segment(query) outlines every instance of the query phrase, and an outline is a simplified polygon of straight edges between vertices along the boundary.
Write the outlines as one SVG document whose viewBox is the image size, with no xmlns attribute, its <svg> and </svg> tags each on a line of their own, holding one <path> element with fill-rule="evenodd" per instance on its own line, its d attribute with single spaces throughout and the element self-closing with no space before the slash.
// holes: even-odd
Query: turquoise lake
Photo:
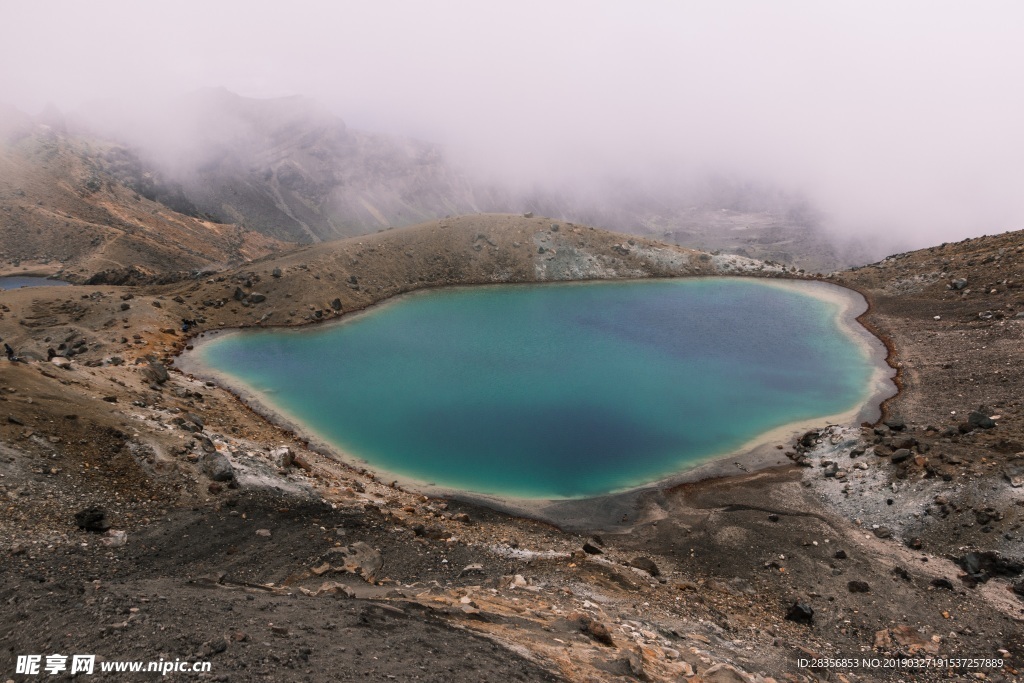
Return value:
<svg viewBox="0 0 1024 683">
<path fill-rule="evenodd" d="M 428 291 L 399 298 L 342 322 L 309 329 L 241 331 L 220 336 L 197 346 L 198 360 L 234 385 L 350 456 L 366 461 L 371 469 L 439 487 L 498 496 L 547 499 L 591 497 L 663 479 L 716 456 L 736 450 L 759 435 L 780 426 L 854 410 L 869 398 L 877 364 L 864 344 L 840 328 L 840 303 L 753 279 L 711 278 L 649 281 L 470 287 Z"/>
</svg>

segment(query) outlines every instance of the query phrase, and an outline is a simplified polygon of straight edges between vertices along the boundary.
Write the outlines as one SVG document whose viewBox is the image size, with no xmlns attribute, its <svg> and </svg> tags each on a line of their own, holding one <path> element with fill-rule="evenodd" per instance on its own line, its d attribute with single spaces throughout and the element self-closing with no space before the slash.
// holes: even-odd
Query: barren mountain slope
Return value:
<svg viewBox="0 0 1024 683">
<path fill-rule="evenodd" d="M 121 152 L 117 148 L 87 142 L 37 123 L 13 133 L 6 144 L 0 144 L 0 258 L 9 265 L 8 270 L 60 271 L 63 278 L 78 282 L 103 271 L 137 269 L 142 275 L 166 275 L 218 269 L 259 257 L 285 246 L 273 238 L 230 224 L 219 224 L 182 215 L 157 202 L 149 201 L 105 172 L 106 159 Z"/>
</svg>

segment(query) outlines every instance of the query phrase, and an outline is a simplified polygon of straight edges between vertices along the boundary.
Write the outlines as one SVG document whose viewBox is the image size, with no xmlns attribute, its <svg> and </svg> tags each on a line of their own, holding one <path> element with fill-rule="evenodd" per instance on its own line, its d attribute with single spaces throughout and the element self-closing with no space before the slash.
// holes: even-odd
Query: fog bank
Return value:
<svg viewBox="0 0 1024 683">
<path fill-rule="evenodd" d="M 50 103 L 71 112 L 99 99 L 124 98 L 143 103 L 217 85 L 251 98 L 306 94 L 356 128 L 408 135 L 442 144 L 478 174 L 525 187 L 568 184 L 588 190 L 625 179 L 665 190 L 709 175 L 766 185 L 812 202 L 827 228 L 849 236 L 882 236 L 916 246 L 1024 227 L 1024 126 L 1024 90 L 1017 86 L 1024 45 L 1019 39 L 1024 6 L 1010 1 L 973 4 L 942 2 L 654 2 L 635 7 L 619 2 L 502 2 L 254 3 L 5 2 L 0 40 L 0 98 L 33 113 Z"/>
</svg>

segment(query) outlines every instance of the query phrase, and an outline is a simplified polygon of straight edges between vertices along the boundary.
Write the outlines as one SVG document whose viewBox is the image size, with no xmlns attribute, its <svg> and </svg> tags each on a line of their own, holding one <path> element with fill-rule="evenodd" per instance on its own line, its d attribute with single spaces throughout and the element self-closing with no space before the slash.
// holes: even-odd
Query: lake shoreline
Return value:
<svg viewBox="0 0 1024 683">
<path fill-rule="evenodd" d="M 215 339 L 252 330 L 231 329 L 219 330 L 191 340 L 194 350 L 180 354 L 174 362 L 182 372 L 227 388 L 246 407 L 261 418 L 295 435 L 311 448 L 356 470 L 372 474 L 377 480 L 434 497 L 453 499 L 515 515 L 542 520 L 567 529 L 624 530 L 644 521 L 643 501 L 658 492 L 694 482 L 747 475 L 763 470 L 790 466 L 782 449 L 807 430 L 829 424 L 852 425 L 875 421 L 881 416 L 881 404 L 897 392 L 891 380 L 892 369 L 884 363 L 888 352 L 884 342 L 869 332 L 858 320 L 868 309 L 868 301 L 856 291 L 826 282 L 808 280 L 731 277 L 756 281 L 760 284 L 800 291 L 837 306 L 836 322 L 840 329 L 869 355 L 874 371 L 865 400 L 846 412 L 791 422 L 756 435 L 737 448 L 708 456 L 678 472 L 655 481 L 626 485 L 617 490 L 596 496 L 554 499 L 485 494 L 445 487 L 392 472 L 354 456 L 323 438 L 296 416 L 277 406 L 273 406 L 229 376 L 204 364 L 201 359 L 200 348 Z M 417 291 L 386 299 L 364 309 L 331 321 L 332 325 L 345 324 L 397 299 L 422 294 Z M 478 289 L 489 285 L 467 285 L 458 289 Z M 304 325 L 293 329 L 297 332 L 310 330 L 311 325 Z M 572 282 L 564 284 L 585 285 L 589 282 Z M 534 283 L 510 285 L 523 288 Z"/>
</svg>

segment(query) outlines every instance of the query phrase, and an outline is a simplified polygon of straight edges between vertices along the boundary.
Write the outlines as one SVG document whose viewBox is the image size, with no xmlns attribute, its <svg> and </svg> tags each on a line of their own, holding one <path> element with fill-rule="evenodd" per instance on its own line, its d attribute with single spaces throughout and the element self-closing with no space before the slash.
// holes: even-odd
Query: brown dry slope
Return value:
<svg viewBox="0 0 1024 683">
<path fill-rule="evenodd" d="M 139 195 L 103 170 L 111 158 L 123 154 L 124 150 L 102 142 L 83 140 L 43 125 L 26 123 L 0 141 L 0 251 L 1 271 L 16 272 L 24 270 L 58 272 L 67 280 L 81 282 L 100 272 L 136 269 L 137 277 L 174 275 L 200 270 L 216 270 L 279 250 L 287 244 L 232 224 L 220 224 L 186 216 Z"/>
<path fill-rule="evenodd" d="M 983 673 L 989 680 L 1014 679 L 1022 654 L 1019 601 L 1010 590 L 1019 557 L 1016 490 L 1006 478 L 1019 434 L 1017 380 L 1021 323 L 1014 317 L 1020 233 L 917 253 L 841 276 L 873 300 L 869 321 L 889 336 L 904 367 L 905 393 L 891 405 L 906 425 L 825 428 L 779 450 L 775 468 L 648 495 L 635 513 L 648 521 L 624 532 L 571 533 L 450 500 L 427 499 L 350 469 L 258 418 L 225 391 L 152 364 L 186 343 L 178 330 L 182 318 L 201 320 L 199 331 L 237 325 L 299 324 L 341 315 L 410 289 L 448 284 L 723 273 L 778 274 L 751 261 L 713 256 L 540 218 L 479 215 L 304 249 L 203 279 L 151 288 L 81 287 L 3 293 L 0 334 L 31 362 L 0 365 L 0 488 L 6 513 L 0 522 L 1 669 L 11 676 L 17 654 L 95 652 L 109 659 L 209 659 L 216 677 L 231 680 L 504 680 L 518 673 L 522 680 L 957 680 Z M 956 671 L 840 665 L 810 669 L 799 658 L 902 655 L 1002 657 L 1005 666 L 961 665 Z M 128 538 L 79 530 L 74 513 L 96 506 Z M 994 428 L 960 431 L 959 422 L 983 400 L 1000 415 Z M 942 258 L 957 266 L 917 290 L 902 290 Z M 804 622 L 785 618 L 790 611 L 795 601 L 814 611 Z M 955 291 L 944 286 L 965 273 L 969 284 Z M 57 364 L 45 362 L 47 347 L 61 354 Z M 932 367 L 929 353 L 951 356 Z"/>
</svg>

